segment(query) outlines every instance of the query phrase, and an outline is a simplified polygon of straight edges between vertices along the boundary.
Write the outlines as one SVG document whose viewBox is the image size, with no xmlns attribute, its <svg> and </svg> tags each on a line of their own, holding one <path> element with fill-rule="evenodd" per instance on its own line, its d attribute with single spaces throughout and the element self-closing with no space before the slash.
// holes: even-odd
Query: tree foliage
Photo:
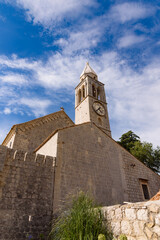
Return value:
<svg viewBox="0 0 160 240">
<path fill-rule="evenodd" d="M 121 140 L 117 142 L 123 147 L 130 152 L 130 150 L 135 146 L 133 145 L 137 142 L 140 142 L 140 137 L 136 135 L 136 134 L 131 131 L 127 131 L 129 132 L 123 134 L 119 139 Z"/>
<path fill-rule="evenodd" d="M 53 240 L 97 240 L 99 235 L 100 234 L 104 234 L 107 240 L 112 239 L 112 234 L 108 232 L 107 233 L 106 226 L 103 225 L 103 221 L 101 211 L 99 208 L 95 208 L 95 206 L 92 200 L 86 195 L 82 192 L 78 194 L 78 197 L 73 197 L 72 205 L 67 211 L 63 212 L 60 216 L 53 224 L 53 228 L 50 235 L 50 239 Z"/>
<path fill-rule="evenodd" d="M 140 141 L 140 137 L 131 131 L 127 131 L 129 132 L 123 134 L 120 138 L 120 141 L 118 141 L 119 144 L 127 150 L 138 159 L 142 162 L 148 167 L 150 168 L 155 172 L 159 173 L 160 171 L 160 147 L 156 146 L 158 147 L 155 149 L 154 149 L 152 144 L 147 142 L 142 142 Z"/>
</svg>

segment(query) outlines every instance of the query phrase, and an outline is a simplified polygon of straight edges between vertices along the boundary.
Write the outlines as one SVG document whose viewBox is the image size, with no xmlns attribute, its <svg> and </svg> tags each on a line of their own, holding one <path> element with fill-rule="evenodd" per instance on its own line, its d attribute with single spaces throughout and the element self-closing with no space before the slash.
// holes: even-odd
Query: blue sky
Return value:
<svg viewBox="0 0 160 240">
<path fill-rule="evenodd" d="M 60 110 L 61 105 L 65 108 L 66 113 L 74 120 L 74 88 L 79 82 L 79 77 L 85 65 L 86 61 L 89 61 L 91 66 L 99 76 L 99 80 L 105 84 L 111 128 L 113 138 L 117 140 L 124 132 L 131 130 L 141 137 L 141 140 L 151 142 L 155 146 L 160 145 L 160 53 L 160 5 L 159 1 L 144 1 L 84 0 L 14 0 L 0 0 L 0 143 L 3 140 L 12 125 L 26 121 Z"/>
</svg>

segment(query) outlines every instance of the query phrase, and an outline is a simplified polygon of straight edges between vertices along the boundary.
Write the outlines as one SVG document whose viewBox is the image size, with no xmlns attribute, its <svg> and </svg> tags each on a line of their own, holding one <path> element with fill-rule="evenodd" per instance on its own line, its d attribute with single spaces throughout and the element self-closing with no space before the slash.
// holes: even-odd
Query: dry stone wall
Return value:
<svg viewBox="0 0 160 240">
<path fill-rule="evenodd" d="M 102 210 L 106 220 L 107 220 L 107 223 L 111 228 L 116 239 L 120 234 L 124 234 L 126 235 L 128 240 L 160 240 L 160 200 L 156 201 L 152 201 L 128 204 L 124 205 L 118 205 L 107 207 L 103 207 Z"/>
<path fill-rule="evenodd" d="M 50 226 L 52 218 L 53 206 L 54 175 L 55 158 L 47 156 L 32 154 L 34 153 L 28 153 L 21 151 L 16 151 L 0 145 L 0 240 L 13 240 L 17 239 L 19 240 L 23 239 L 23 240 L 27 239 L 27 234 L 32 235 L 34 239 L 38 239 L 39 234 L 44 234 L 44 236 L 47 236 L 50 230 Z"/>
</svg>

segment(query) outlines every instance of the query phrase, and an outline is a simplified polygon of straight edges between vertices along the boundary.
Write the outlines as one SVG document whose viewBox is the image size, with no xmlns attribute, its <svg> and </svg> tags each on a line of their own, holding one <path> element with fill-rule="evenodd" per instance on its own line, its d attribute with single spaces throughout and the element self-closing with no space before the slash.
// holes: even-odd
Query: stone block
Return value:
<svg viewBox="0 0 160 240">
<path fill-rule="evenodd" d="M 122 233 L 127 235 L 131 235 L 133 231 L 131 224 L 130 225 L 129 221 L 123 220 L 121 223 L 121 231 Z"/>
<path fill-rule="evenodd" d="M 122 214 L 122 209 L 120 207 L 116 209 L 115 212 L 115 219 L 118 220 L 122 220 L 123 215 Z"/>
<path fill-rule="evenodd" d="M 36 159 L 36 161 L 39 165 L 43 165 L 45 162 L 45 156 L 40 154 L 37 154 Z"/>
<path fill-rule="evenodd" d="M 111 228 L 113 232 L 116 237 L 119 235 L 120 235 L 121 231 L 121 226 L 120 221 L 113 221 L 115 222 L 111 222 Z"/>
<path fill-rule="evenodd" d="M 127 236 L 127 240 L 136 240 L 136 238 L 131 236 Z"/>
<path fill-rule="evenodd" d="M 160 212 L 157 216 L 156 214 L 155 220 L 155 224 L 156 224 L 160 226 Z"/>
<path fill-rule="evenodd" d="M 34 153 L 27 153 L 25 159 L 26 162 L 35 162 L 36 156 L 36 154 Z"/>
<path fill-rule="evenodd" d="M 160 227 L 158 226 L 154 226 L 153 228 L 153 232 L 157 234 L 159 238 L 160 236 Z"/>
<path fill-rule="evenodd" d="M 139 236 L 141 237 L 137 237 L 136 240 L 150 240 L 145 236 Z"/>
<path fill-rule="evenodd" d="M 146 209 L 139 209 L 137 212 L 137 219 L 140 220 L 148 222 L 149 219 L 148 214 L 148 210 Z"/>
<path fill-rule="evenodd" d="M 131 208 L 125 210 L 125 215 L 128 220 L 135 220 L 136 218 L 136 213 L 135 209 L 129 209 Z"/>
<path fill-rule="evenodd" d="M 145 225 L 149 228 L 150 228 L 154 227 L 155 223 L 154 222 L 150 222 Z"/>
<path fill-rule="evenodd" d="M 157 213 L 160 208 L 160 205 L 156 205 L 155 203 L 150 203 L 152 204 L 148 205 L 148 208 L 150 212 Z"/>
<path fill-rule="evenodd" d="M 136 220 L 137 221 L 134 221 L 132 222 L 134 231 L 134 235 L 137 236 L 143 236 L 144 234 L 144 222 Z"/>
<path fill-rule="evenodd" d="M 152 239 L 153 232 L 147 227 L 145 227 L 145 232 L 148 238 L 151 239 Z"/>
</svg>

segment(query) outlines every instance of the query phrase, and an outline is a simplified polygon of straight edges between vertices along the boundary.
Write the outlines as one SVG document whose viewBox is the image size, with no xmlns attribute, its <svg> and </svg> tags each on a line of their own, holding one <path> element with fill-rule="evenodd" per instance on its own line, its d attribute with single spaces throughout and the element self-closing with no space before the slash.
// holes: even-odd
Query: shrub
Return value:
<svg viewBox="0 0 160 240">
<path fill-rule="evenodd" d="M 99 234 L 98 236 L 98 240 L 106 240 L 106 238 L 104 234 Z"/>
<path fill-rule="evenodd" d="M 103 226 L 103 221 L 101 212 L 100 208 L 95 208 L 95 204 L 92 202 L 94 201 L 82 192 L 80 192 L 77 197 L 73 197 L 72 204 L 70 208 L 66 211 L 61 214 L 60 217 L 55 220 L 53 224 L 53 228 L 50 235 L 50 239 L 53 240 L 97 240 L 100 233 L 105 235 L 107 240 L 112 239 L 112 234 L 108 232 L 107 231 L 105 226 Z"/>
<path fill-rule="evenodd" d="M 121 240 L 127 240 L 127 238 L 125 234 L 121 234 L 118 239 Z"/>
</svg>

